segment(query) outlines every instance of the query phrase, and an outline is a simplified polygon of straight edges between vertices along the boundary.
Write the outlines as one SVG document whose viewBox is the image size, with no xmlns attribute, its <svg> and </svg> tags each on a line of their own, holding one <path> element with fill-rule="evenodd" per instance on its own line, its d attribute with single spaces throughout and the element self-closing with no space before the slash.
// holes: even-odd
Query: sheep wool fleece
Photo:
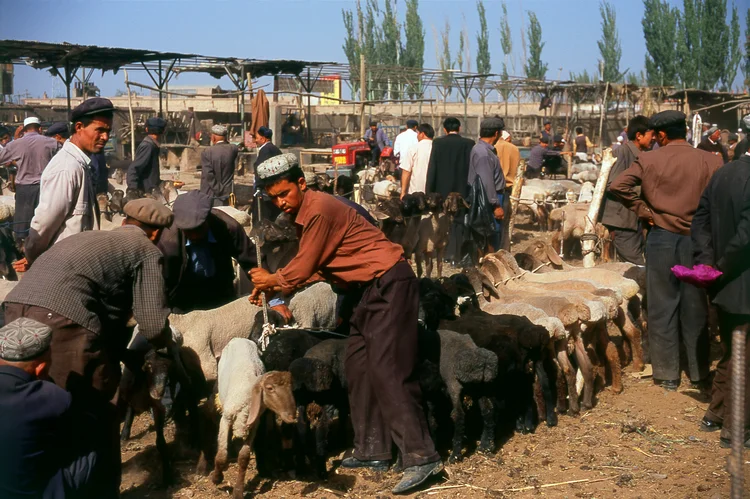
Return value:
<svg viewBox="0 0 750 499">
<path fill-rule="evenodd" d="M 355 434 L 354 457 L 361 460 L 391 460 L 392 441 L 401 449 L 404 468 L 436 462 L 440 459 L 431 440 L 421 402 L 422 396 L 418 380 L 414 373 L 418 354 L 418 282 L 410 266 L 405 261 L 401 261 L 365 288 L 361 300 L 355 308 L 351 320 L 350 336 L 346 354 L 345 366 L 352 421 Z"/>
</svg>

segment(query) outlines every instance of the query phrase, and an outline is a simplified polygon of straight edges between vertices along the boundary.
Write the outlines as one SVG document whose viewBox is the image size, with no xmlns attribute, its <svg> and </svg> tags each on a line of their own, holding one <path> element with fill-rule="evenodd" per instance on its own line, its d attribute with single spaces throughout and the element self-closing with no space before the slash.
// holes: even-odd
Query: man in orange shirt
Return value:
<svg viewBox="0 0 750 499">
<path fill-rule="evenodd" d="M 505 216 L 503 219 L 503 229 L 501 243 L 501 248 L 507 251 L 510 250 L 509 228 L 510 220 L 512 215 L 510 198 L 520 161 L 520 152 L 517 146 L 512 143 L 512 138 L 509 132 L 503 130 L 500 139 L 495 145 L 495 149 L 501 165 L 505 180 L 506 185 L 504 194 L 503 209 Z"/>
<path fill-rule="evenodd" d="M 430 437 L 421 401 L 421 392 L 415 370 L 418 358 L 418 328 L 419 284 L 399 245 L 391 243 L 378 228 L 367 221 L 352 208 L 345 205 L 329 194 L 308 190 L 302 170 L 294 154 L 284 154 L 265 161 L 256 169 L 259 181 L 276 206 L 292 216 L 300 238 L 298 254 L 288 265 L 272 274 L 261 268 L 251 269 L 251 276 L 255 288 L 250 299 L 257 304 L 262 291 L 282 291 L 288 294 L 304 284 L 318 272 L 355 304 L 351 319 L 345 366 L 352 420 L 355 435 L 353 455 L 343 460 L 342 467 L 386 470 L 391 457 L 392 443 L 397 445 L 403 457 L 404 478 L 392 491 L 397 494 L 411 491 L 442 470 L 443 466 Z"/>
</svg>

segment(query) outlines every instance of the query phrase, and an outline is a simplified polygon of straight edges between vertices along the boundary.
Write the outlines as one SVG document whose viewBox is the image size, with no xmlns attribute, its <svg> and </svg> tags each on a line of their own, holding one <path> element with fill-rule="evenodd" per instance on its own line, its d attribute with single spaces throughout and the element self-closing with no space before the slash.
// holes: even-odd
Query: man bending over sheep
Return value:
<svg viewBox="0 0 750 499">
<path fill-rule="evenodd" d="M 286 266 L 272 275 L 261 268 L 252 269 L 251 274 L 255 289 L 250 299 L 258 303 L 261 291 L 280 291 L 290 293 L 318 272 L 349 297 L 356 295 L 356 304 L 350 323 L 351 329 L 346 355 L 345 366 L 352 420 L 355 434 L 353 455 L 343 460 L 342 467 L 387 469 L 394 441 L 403 456 L 404 477 L 392 492 L 404 493 L 417 487 L 442 470 L 442 464 L 430 437 L 421 402 L 421 392 L 414 370 L 417 359 L 418 281 L 403 256 L 401 247 L 388 241 L 383 233 L 350 208 L 326 193 L 309 191 L 295 155 L 286 154 L 270 159 L 258 166 L 257 174 L 265 190 L 279 208 L 293 217 L 301 235 L 298 255 Z"/>
<path fill-rule="evenodd" d="M 73 404 L 92 416 L 94 421 L 87 430 L 97 445 L 94 451 L 105 475 L 98 483 L 102 486 L 86 497 L 106 498 L 119 496 L 120 472 L 119 424 L 116 414 L 116 395 L 120 380 L 120 364 L 132 333 L 127 325 L 131 316 L 137 321 L 141 335 L 159 347 L 172 340 L 167 320 L 169 315 L 162 274 L 162 254 L 155 245 L 163 229 L 171 224 L 173 216 L 170 210 L 156 201 L 148 199 L 138 199 L 127 204 L 125 226 L 111 231 L 89 231 L 74 235 L 58 242 L 39 257 L 26 275 L 5 298 L 5 317 L 8 323 L 24 316 L 39 322 L 52 329 L 50 376 L 58 386 L 70 392 Z"/>
</svg>

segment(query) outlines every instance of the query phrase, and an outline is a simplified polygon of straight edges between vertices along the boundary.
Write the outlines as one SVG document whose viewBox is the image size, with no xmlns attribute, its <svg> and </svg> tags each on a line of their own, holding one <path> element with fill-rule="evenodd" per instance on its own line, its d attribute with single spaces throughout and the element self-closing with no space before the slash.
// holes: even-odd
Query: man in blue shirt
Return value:
<svg viewBox="0 0 750 499">
<path fill-rule="evenodd" d="M 371 162 L 373 166 L 378 164 L 380 155 L 383 149 L 389 145 L 389 140 L 382 128 L 379 128 L 377 120 L 370 122 L 370 128 L 365 132 L 364 139 L 367 142 L 371 149 L 372 157 Z"/>
<path fill-rule="evenodd" d="M 500 249 L 500 243 L 504 213 L 502 208 L 505 185 L 505 179 L 494 146 L 498 141 L 505 124 L 502 118 L 486 118 L 480 124 L 480 137 L 471 152 L 468 179 L 468 185 L 472 186 L 478 176 L 483 186 L 488 204 L 492 207 L 495 224 L 489 243 L 495 251 Z"/>
<path fill-rule="evenodd" d="M 572 154 L 572 151 L 563 152 L 549 149 L 549 138 L 542 136 L 540 143 L 532 148 L 529 154 L 525 176 L 530 179 L 535 178 L 540 178 L 542 175 L 542 167 L 546 158 L 555 157 L 562 155 Z"/>
</svg>

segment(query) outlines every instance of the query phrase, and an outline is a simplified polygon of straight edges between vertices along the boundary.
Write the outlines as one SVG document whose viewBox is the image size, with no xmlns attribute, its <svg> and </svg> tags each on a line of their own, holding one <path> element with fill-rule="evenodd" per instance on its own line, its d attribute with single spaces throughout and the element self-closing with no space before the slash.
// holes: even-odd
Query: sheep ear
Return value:
<svg viewBox="0 0 750 499">
<path fill-rule="evenodd" d="M 461 201 L 466 209 L 468 209 L 470 208 L 470 204 L 462 197 L 461 196 Z"/>
<path fill-rule="evenodd" d="M 375 210 L 371 212 L 371 213 L 376 220 L 380 221 L 389 219 L 390 217 L 386 214 L 378 210 Z"/>
<path fill-rule="evenodd" d="M 261 413 L 264 408 L 263 397 L 263 387 L 265 380 L 265 374 L 258 379 L 258 380 L 253 387 L 251 394 L 249 407 L 249 411 L 247 423 L 247 427 L 251 428 L 256 425 Z"/>
<path fill-rule="evenodd" d="M 562 260 L 559 256 L 554 250 L 551 245 L 546 245 L 546 250 L 547 256 L 552 263 L 557 266 L 561 266 L 563 265 L 563 261 Z"/>
</svg>

